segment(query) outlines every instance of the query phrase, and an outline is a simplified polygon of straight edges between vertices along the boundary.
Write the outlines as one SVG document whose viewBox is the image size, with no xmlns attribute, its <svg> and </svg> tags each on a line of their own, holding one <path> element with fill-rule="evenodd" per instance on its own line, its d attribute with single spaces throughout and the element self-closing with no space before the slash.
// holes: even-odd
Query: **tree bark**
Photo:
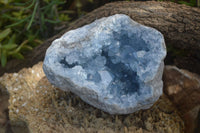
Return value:
<svg viewBox="0 0 200 133">
<path fill-rule="evenodd" d="M 185 5 L 176 4 L 171 2 L 157 2 L 153 1 L 143 2 L 116 2 L 107 4 L 89 13 L 76 21 L 63 31 L 55 36 L 49 39 L 42 44 L 26 55 L 24 60 L 12 60 L 8 62 L 6 68 L 0 67 L 0 75 L 6 72 L 15 72 L 19 71 L 22 67 L 30 67 L 40 61 L 44 59 L 45 54 L 46 50 L 51 44 L 53 40 L 60 37 L 64 33 L 68 31 L 82 26 L 102 17 L 105 17 L 116 14 L 126 14 L 130 16 L 134 20 L 138 22 L 147 26 L 153 27 L 158 30 L 164 35 L 168 51 L 168 54 L 165 60 L 165 64 L 171 64 L 175 65 L 180 68 L 183 68 L 196 73 L 200 74 L 200 9 L 194 7 L 190 7 Z"/>
</svg>

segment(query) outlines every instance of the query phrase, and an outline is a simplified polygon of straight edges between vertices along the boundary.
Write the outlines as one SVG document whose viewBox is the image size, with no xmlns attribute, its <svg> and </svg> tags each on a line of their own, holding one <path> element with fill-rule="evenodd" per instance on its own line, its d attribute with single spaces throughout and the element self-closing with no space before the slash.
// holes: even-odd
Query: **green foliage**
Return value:
<svg viewBox="0 0 200 133">
<path fill-rule="evenodd" d="M 21 49 L 27 49 L 32 50 L 32 47 L 27 45 L 28 41 L 29 40 L 26 40 L 20 44 L 18 45 L 14 42 L 16 42 L 16 34 L 12 34 L 11 38 L 10 36 L 8 35 L 12 33 L 12 32 L 10 28 L 9 28 L 5 29 L 6 30 L 0 32 L 0 55 L 1 65 L 4 67 L 5 66 L 7 62 L 7 58 L 11 56 L 19 59 L 23 59 L 24 58 L 22 54 L 20 53 Z"/>
<path fill-rule="evenodd" d="M 25 31 L 29 31 L 30 34 L 30 32 L 39 34 L 42 38 L 48 37 L 51 35 L 45 35 L 49 33 L 48 29 L 52 29 L 55 26 L 53 25 L 62 21 L 60 19 L 59 21 L 58 10 L 57 6 L 64 3 L 63 0 L 57 0 L 51 1 L 43 0 L 45 1 L 36 0 L 28 1 L 24 0 L 24 3 L 13 2 L 8 5 L 8 9 L 10 6 L 10 10 L 16 9 L 16 12 L 15 10 L 10 13 L 11 12 L 7 12 L 2 15 L 2 18 L 8 20 L 8 26 L 7 24 L 6 28 L 12 28 L 19 31 L 22 29 Z M 50 27 L 52 27 L 52 28 L 48 28 Z"/>
<path fill-rule="evenodd" d="M 157 0 L 160 1 L 167 1 L 176 2 L 180 4 L 184 4 L 190 6 L 198 6 L 198 4 L 196 0 L 188 0 L 190 1 L 186 0 Z"/>
<path fill-rule="evenodd" d="M 0 19 L 0 60 L 2 67 L 6 66 L 7 60 L 14 58 L 20 59 L 24 59 L 24 54 L 31 50 L 36 46 L 42 43 L 42 39 L 43 40 L 54 35 L 54 28 L 59 25 L 60 22 L 71 21 L 70 15 L 76 13 L 76 12 L 66 9 L 65 10 L 64 4 L 66 4 L 66 0 L 8 0 L 0 0 L 0 14 L 1 12 Z M 78 10 L 78 14 L 82 14 L 81 8 L 82 4 L 80 0 L 76 0 L 75 6 Z M 87 0 L 91 2 L 93 0 Z"/>
<path fill-rule="evenodd" d="M 197 5 L 196 0 L 190 0 L 189 2 L 183 1 L 182 0 L 177 2 L 180 4 L 184 4 L 190 6 L 196 6 Z"/>
<path fill-rule="evenodd" d="M 86 13 L 82 9 L 84 5 L 82 0 L 0 0 L 0 14 L 1 12 L 0 19 L 0 61 L 1 66 L 5 67 L 8 60 L 15 58 L 20 59 L 24 59 L 24 54 L 31 50 L 36 46 L 42 43 L 45 39 L 50 37 L 61 30 L 61 28 L 56 28 L 63 23 L 68 24 L 68 22 L 73 21 L 76 17 L 80 17 Z M 188 2 L 182 0 L 177 2 L 191 6 L 196 6 L 196 0 L 191 0 Z M 92 3 L 94 0 L 86 0 Z M 125 0 L 130 1 L 132 0 Z M 158 1 L 164 1 L 160 0 Z"/>
</svg>

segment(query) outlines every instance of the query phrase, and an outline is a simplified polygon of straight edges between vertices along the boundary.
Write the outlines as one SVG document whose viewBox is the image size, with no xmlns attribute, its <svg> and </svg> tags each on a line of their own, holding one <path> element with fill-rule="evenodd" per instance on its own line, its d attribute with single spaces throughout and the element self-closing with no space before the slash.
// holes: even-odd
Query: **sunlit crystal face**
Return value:
<svg viewBox="0 0 200 133">
<path fill-rule="evenodd" d="M 162 92 L 162 79 L 161 81 L 163 66 L 163 60 L 166 54 L 163 35 L 154 29 L 143 26 L 135 22 L 125 15 L 115 15 L 110 17 L 101 19 L 83 27 L 66 33 L 61 38 L 54 41 L 52 45 L 47 51 L 44 63 L 44 70 L 49 80 L 54 84 L 64 90 L 69 90 L 77 94 L 85 101 L 94 106 L 102 109 L 113 114 L 116 110 L 122 113 L 132 112 L 133 110 L 137 110 L 141 108 L 146 108 L 153 104 L 153 101 L 157 100 Z M 113 113 L 112 109 L 116 109 Z"/>
</svg>

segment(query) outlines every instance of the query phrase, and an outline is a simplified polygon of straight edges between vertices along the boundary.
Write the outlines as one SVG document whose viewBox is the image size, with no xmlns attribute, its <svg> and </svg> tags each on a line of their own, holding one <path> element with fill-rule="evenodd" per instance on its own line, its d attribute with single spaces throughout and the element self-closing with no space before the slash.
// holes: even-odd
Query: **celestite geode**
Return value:
<svg viewBox="0 0 200 133">
<path fill-rule="evenodd" d="M 126 114 L 134 112 L 141 109 L 146 109 L 152 106 L 154 102 L 158 100 L 162 92 L 163 85 L 162 78 L 163 69 L 164 65 L 163 61 L 166 55 L 166 49 L 164 39 L 162 34 L 156 30 L 152 28 L 144 26 L 134 21 L 128 16 L 121 14 L 117 14 L 106 18 L 102 18 L 90 24 L 68 32 L 58 39 L 56 39 L 48 49 L 45 58 L 43 68 L 48 80 L 57 87 L 66 91 L 70 91 L 79 96 L 84 101 L 111 114 Z"/>
</svg>

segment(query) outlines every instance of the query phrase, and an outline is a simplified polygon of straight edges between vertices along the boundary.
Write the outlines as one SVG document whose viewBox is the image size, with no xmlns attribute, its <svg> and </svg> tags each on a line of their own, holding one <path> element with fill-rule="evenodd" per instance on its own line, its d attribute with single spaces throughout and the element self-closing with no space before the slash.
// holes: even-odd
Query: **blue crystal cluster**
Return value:
<svg viewBox="0 0 200 133">
<path fill-rule="evenodd" d="M 164 64 L 163 61 L 166 55 L 166 48 L 162 34 L 156 30 L 152 28 L 144 26 L 134 21 L 128 16 L 121 14 L 116 14 L 116 15 L 100 19 L 90 24 L 66 33 L 60 38 L 55 40 L 46 52 L 43 68 L 46 75 L 50 82 L 56 86 L 66 91 L 71 91 L 81 97 L 86 102 L 111 114 L 125 114 L 134 112 L 141 109 L 147 109 L 159 98 L 162 93 L 162 89 L 163 85 L 162 80 L 162 76 Z"/>
</svg>

